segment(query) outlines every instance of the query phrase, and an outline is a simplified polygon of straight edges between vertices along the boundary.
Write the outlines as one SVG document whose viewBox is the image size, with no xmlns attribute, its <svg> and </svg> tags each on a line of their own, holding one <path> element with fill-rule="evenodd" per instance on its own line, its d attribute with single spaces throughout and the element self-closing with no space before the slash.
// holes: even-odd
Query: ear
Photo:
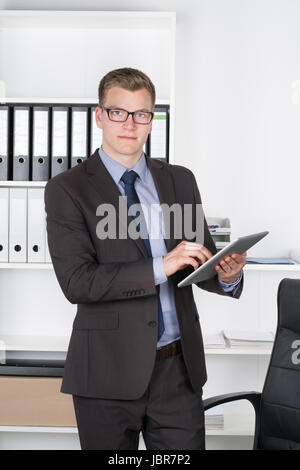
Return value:
<svg viewBox="0 0 300 470">
<path fill-rule="evenodd" d="M 98 128 L 103 129 L 102 124 L 102 117 L 103 111 L 102 107 L 98 106 L 97 105 L 95 112 L 95 116 L 96 124 Z"/>
</svg>

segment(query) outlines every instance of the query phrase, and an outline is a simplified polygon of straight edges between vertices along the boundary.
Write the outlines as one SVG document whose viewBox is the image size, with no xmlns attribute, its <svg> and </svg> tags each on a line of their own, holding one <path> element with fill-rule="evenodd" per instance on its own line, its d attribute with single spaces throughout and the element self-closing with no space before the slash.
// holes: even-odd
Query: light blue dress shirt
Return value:
<svg viewBox="0 0 300 470">
<path fill-rule="evenodd" d="M 153 268 L 155 285 L 160 284 L 160 298 L 164 320 L 165 330 L 157 345 L 157 349 L 180 338 L 180 332 L 177 318 L 173 287 L 172 283 L 167 277 L 164 269 L 163 258 L 167 251 L 164 239 L 165 237 L 165 232 L 162 213 L 156 188 L 150 171 L 146 163 L 144 152 L 141 157 L 134 167 L 130 169 L 135 171 L 138 175 L 135 181 L 135 188 L 141 204 L 147 208 L 145 215 L 145 219 L 149 235 L 149 240 L 153 258 Z M 125 171 L 130 171 L 124 166 L 107 155 L 100 146 L 99 155 L 103 163 L 115 182 L 121 194 L 125 196 L 124 182 L 120 180 Z M 237 288 L 242 275 L 233 284 L 229 284 L 219 281 L 225 292 L 234 292 Z M 146 215 L 151 213 L 151 218 Z"/>
</svg>

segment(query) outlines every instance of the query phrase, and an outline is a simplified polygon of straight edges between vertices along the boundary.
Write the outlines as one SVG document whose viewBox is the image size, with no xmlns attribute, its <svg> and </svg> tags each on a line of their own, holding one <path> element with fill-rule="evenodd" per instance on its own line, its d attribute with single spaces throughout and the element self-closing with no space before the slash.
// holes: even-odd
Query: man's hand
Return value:
<svg viewBox="0 0 300 470">
<path fill-rule="evenodd" d="M 195 270 L 213 256 L 211 252 L 204 246 L 197 243 L 187 241 L 183 241 L 163 257 L 163 262 L 166 275 L 170 276 L 176 272 L 185 268 L 189 265 L 193 266 Z M 225 257 L 215 268 L 218 274 L 219 279 L 225 282 L 230 283 L 234 282 L 239 276 L 243 267 L 246 263 L 246 252 L 241 255 L 236 253 Z"/>
<path fill-rule="evenodd" d="M 211 252 L 204 246 L 200 244 L 192 242 L 187 241 L 183 241 L 163 257 L 164 268 L 167 276 L 170 276 L 176 272 L 185 268 L 189 265 L 192 265 L 196 270 L 199 266 L 199 265 L 204 263 L 213 256 Z"/>
<path fill-rule="evenodd" d="M 219 279 L 227 283 L 232 283 L 237 280 L 240 275 L 241 271 L 243 267 L 246 263 L 246 251 L 242 254 L 234 253 L 224 258 L 220 262 L 215 268 L 218 274 Z"/>
</svg>

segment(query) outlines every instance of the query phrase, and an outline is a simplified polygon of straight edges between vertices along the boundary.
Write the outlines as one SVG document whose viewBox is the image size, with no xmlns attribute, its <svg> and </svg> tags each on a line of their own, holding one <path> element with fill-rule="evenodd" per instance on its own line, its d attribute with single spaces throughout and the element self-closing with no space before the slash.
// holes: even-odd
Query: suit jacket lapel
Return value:
<svg viewBox="0 0 300 470">
<path fill-rule="evenodd" d="M 164 165 L 159 161 L 146 156 L 146 161 L 149 168 L 155 184 L 160 202 L 160 204 L 167 204 L 169 208 L 176 202 L 176 196 L 175 191 L 174 182 L 168 167 Z M 174 224 L 170 224 L 170 237 L 166 237 L 165 241 L 168 252 L 172 250 L 176 245 L 176 241 L 174 238 Z M 165 214 L 163 214 L 165 227 L 167 226 L 167 222 Z"/>
<path fill-rule="evenodd" d="M 126 204 L 123 198 L 118 199 L 121 194 L 113 179 L 100 158 L 97 150 L 87 160 L 87 171 L 90 183 L 98 193 L 102 201 L 103 202 L 112 204 L 115 208 L 117 217 L 120 223 L 124 223 L 122 217 L 119 217 L 119 203 L 125 212 L 122 213 L 127 213 L 128 209 Z M 161 204 L 163 203 L 171 205 L 175 202 L 175 192 L 173 180 L 170 173 L 164 165 L 159 161 L 146 156 L 146 162 L 152 175 L 158 194 Z M 136 239 L 131 239 L 137 246 L 145 257 L 148 257 L 146 248 L 142 239 L 138 238 Z M 174 247 L 176 243 L 173 237 L 173 227 L 170 228 L 170 237 L 165 240 L 168 252 Z M 129 224 L 133 219 L 129 214 L 127 227 L 122 226 L 126 231 Z"/>
</svg>

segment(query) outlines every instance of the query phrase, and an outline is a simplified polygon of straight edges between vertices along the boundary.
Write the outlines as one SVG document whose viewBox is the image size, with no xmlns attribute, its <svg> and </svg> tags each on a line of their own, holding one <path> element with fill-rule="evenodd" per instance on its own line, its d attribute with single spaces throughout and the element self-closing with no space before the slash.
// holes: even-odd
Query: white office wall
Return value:
<svg viewBox="0 0 300 470">
<path fill-rule="evenodd" d="M 175 162 L 188 167 L 196 174 L 207 216 L 228 216 L 232 221 L 233 237 L 243 234 L 268 229 L 271 235 L 247 253 L 254 256 L 286 256 L 290 248 L 300 248 L 299 238 L 300 220 L 298 213 L 300 162 L 300 140 L 299 135 L 300 113 L 300 66 L 299 55 L 300 33 L 300 2 L 296 0 L 173 0 L 126 0 L 85 0 L 84 4 L 79 0 L 0 0 L 0 9 L 121 10 L 177 11 Z M 135 48 L 134 44 L 128 42 L 128 48 Z"/>
</svg>

